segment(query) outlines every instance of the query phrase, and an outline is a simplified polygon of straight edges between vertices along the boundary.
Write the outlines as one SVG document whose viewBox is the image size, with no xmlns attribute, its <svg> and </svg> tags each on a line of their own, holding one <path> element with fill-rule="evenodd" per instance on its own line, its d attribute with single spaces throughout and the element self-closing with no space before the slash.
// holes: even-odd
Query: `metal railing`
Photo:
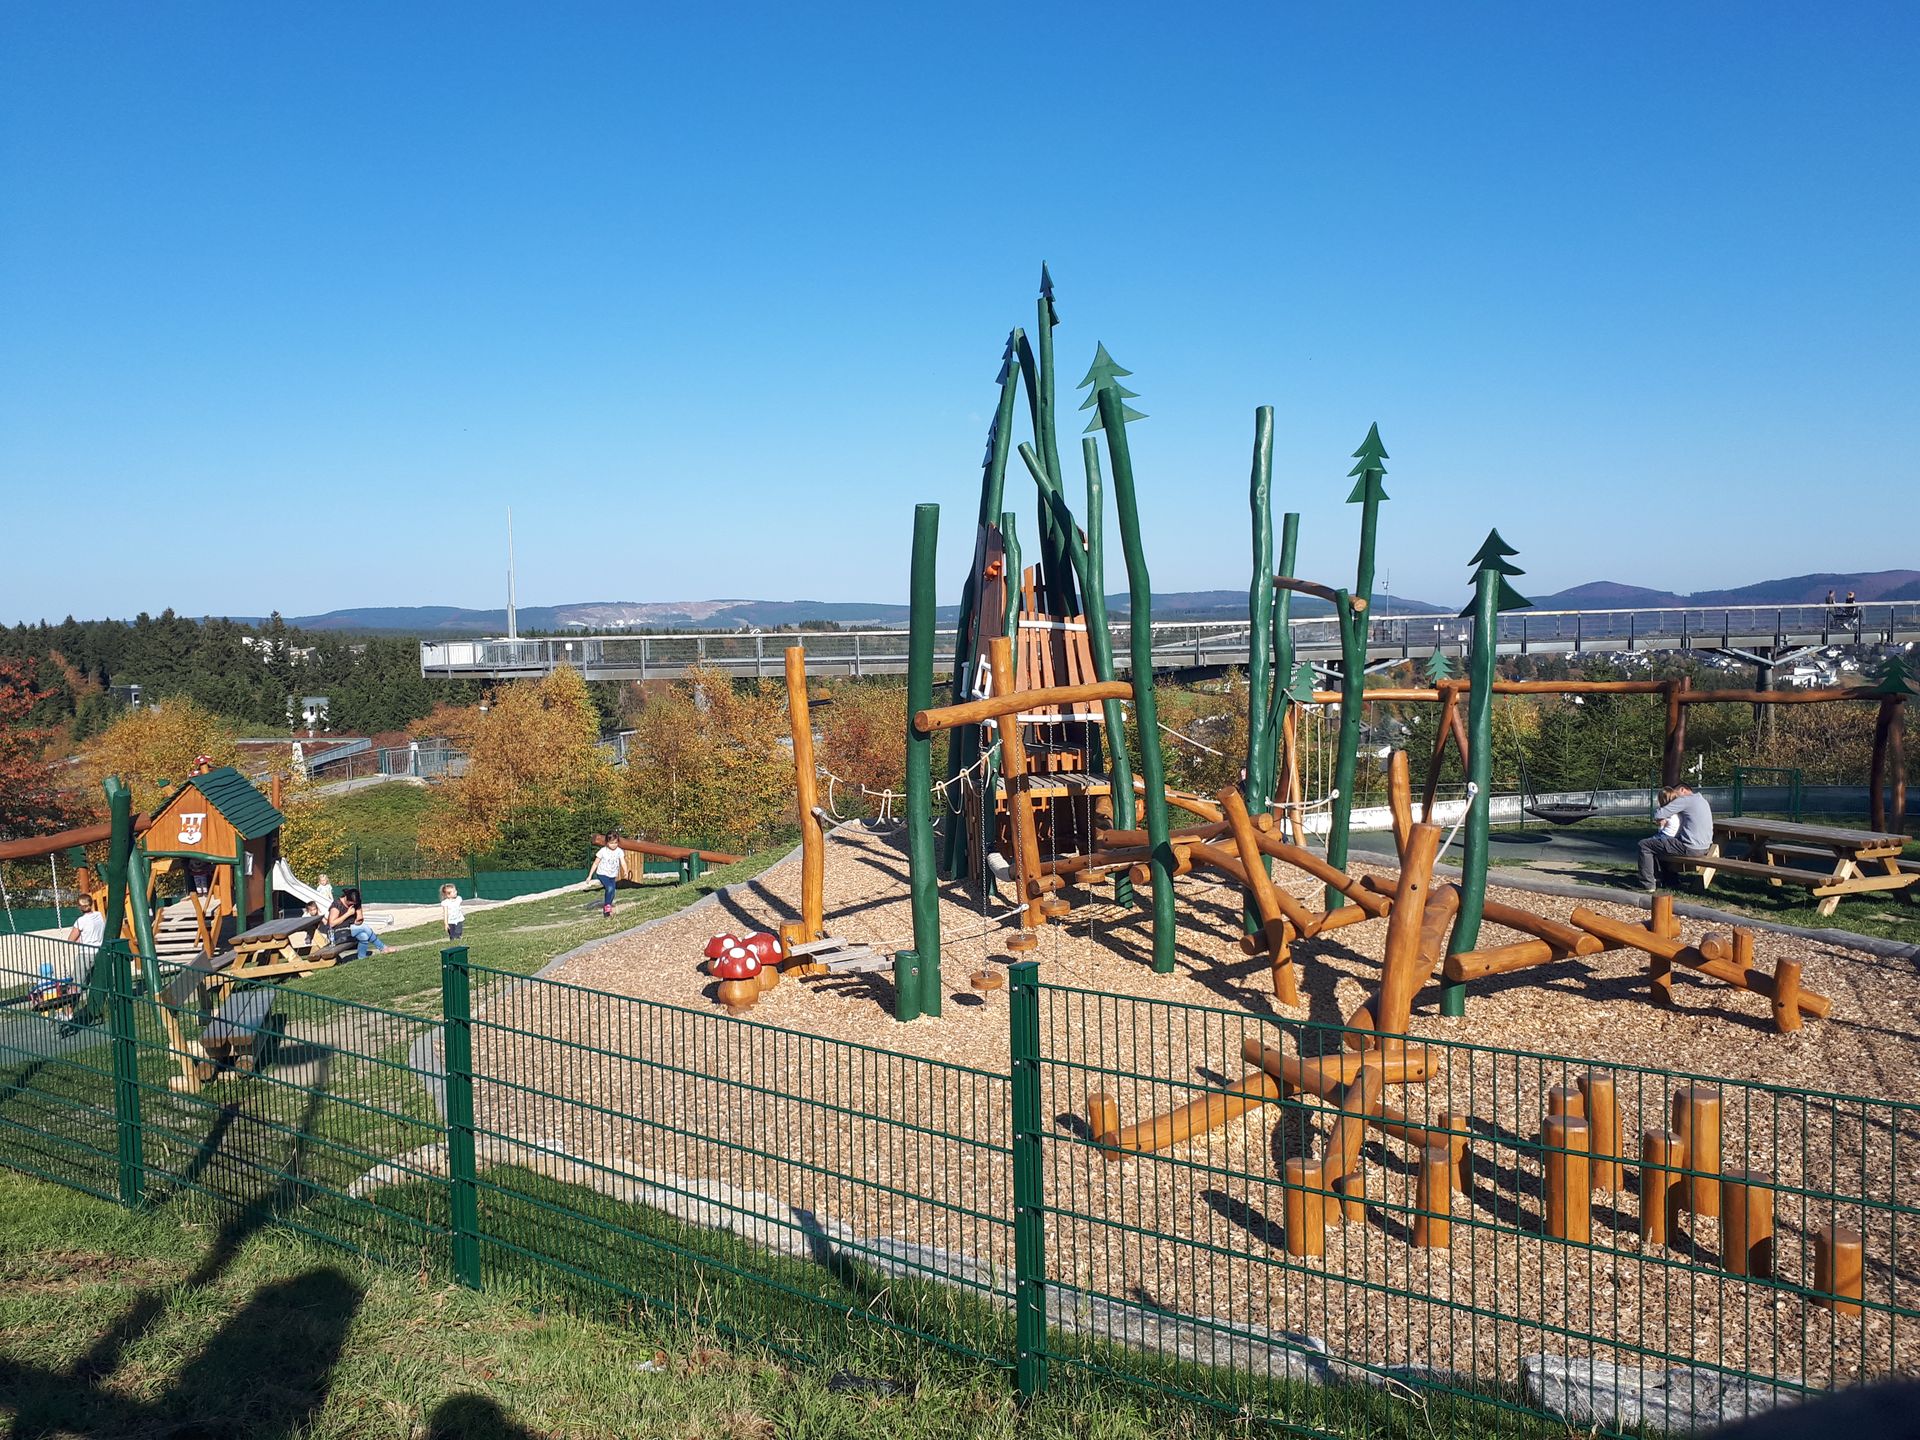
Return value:
<svg viewBox="0 0 1920 1440">
<path fill-rule="evenodd" d="M 737 676 L 778 678 L 786 647 L 804 645 L 812 671 L 857 676 L 900 673 L 907 663 L 904 628 L 853 631 L 736 632 L 711 634 L 599 635 L 519 640 L 421 641 L 421 675 L 428 677 L 535 675 L 567 663 L 591 678 L 671 678 L 696 665 L 714 666 Z M 1498 644 L 1507 653 L 1567 653 L 1769 647 L 1797 644 L 1875 645 L 1920 638 L 1920 601 L 1834 609 L 1821 605 L 1588 610 L 1529 610 L 1501 615 Z M 1156 670 L 1246 664 L 1248 627 L 1244 620 L 1152 623 Z M 1372 619 L 1367 630 L 1370 659 L 1423 657 L 1436 649 L 1462 654 L 1472 635 L 1469 620 L 1432 614 Z M 1294 620 L 1296 652 L 1308 660 L 1339 656 L 1340 637 L 1330 616 Z M 1129 665 L 1129 625 L 1122 620 L 1112 626 L 1116 666 Z M 936 633 L 936 667 L 951 668 L 955 631 L 946 628 Z"/>
<path fill-rule="evenodd" d="M 1253 1040 L 1308 1068 L 1354 1064 L 1342 1028 L 1039 983 L 1034 964 L 1014 967 L 1004 1064 L 966 1065 L 502 971 L 445 950 L 438 1007 L 384 1008 L 296 988 L 241 991 L 215 1007 L 208 1055 L 180 1053 L 117 946 L 103 952 L 77 1016 L 32 1012 L 16 1002 L 45 961 L 74 969 L 76 946 L 0 952 L 0 1163 L 131 1205 L 170 1204 L 261 1216 L 414 1272 L 534 1290 L 612 1317 L 639 1305 L 803 1358 L 856 1349 L 882 1373 L 920 1374 L 933 1358 L 1010 1378 L 1023 1394 L 1122 1382 L 1316 1435 L 1554 1433 L 1549 1416 L 1609 1434 L 1688 1428 L 1920 1366 L 1920 1208 L 1915 1191 L 1920 1105 L 1426 1038 L 1429 1080 L 1395 1087 L 1339 1189 L 1303 1164 L 1326 1151 L 1340 1101 L 1301 1083 L 1258 1093 L 1181 1144 L 1120 1154 L 1079 1118 L 1097 1092 L 1130 1121 L 1220 1097 Z M 1836 1228 L 1858 1242 L 1859 1276 L 1820 1261 Z M 1689 1148 L 1644 1162 L 1640 1136 L 1679 1125 Z M 1578 1144 L 1549 1111 L 1589 1121 Z"/>
</svg>

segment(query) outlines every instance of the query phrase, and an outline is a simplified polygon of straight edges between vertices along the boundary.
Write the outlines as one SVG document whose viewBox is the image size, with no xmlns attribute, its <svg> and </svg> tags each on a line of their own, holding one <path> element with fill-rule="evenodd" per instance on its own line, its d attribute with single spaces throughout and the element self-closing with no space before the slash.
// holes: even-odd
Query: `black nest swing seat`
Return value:
<svg viewBox="0 0 1920 1440">
<path fill-rule="evenodd" d="M 1601 813 L 1595 795 L 1590 791 L 1584 800 L 1577 798 L 1542 800 L 1532 783 L 1525 766 L 1521 768 L 1522 808 L 1525 813 L 1557 826 L 1576 824 Z"/>
</svg>

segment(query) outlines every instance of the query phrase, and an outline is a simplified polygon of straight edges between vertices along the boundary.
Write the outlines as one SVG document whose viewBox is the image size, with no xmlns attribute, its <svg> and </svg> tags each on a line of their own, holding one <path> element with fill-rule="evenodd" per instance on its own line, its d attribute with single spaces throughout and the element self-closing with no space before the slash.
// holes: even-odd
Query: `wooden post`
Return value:
<svg viewBox="0 0 1920 1440">
<path fill-rule="evenodd" d="M 1409 760 L 1404 750 L 1394 750 L 1389 759 L 1388 784 L 1388 800 L 1397 855 L 1403 867 L 1406 862 L 1408 839 L 1413 825 Z"/>
<path fill-rule="evenodd" d="M 931 735 L 907 725 L 904 781 L 913 947 L 919 962 L 919 1013 L 933 1017 L 941 1015 L 943 987 L 940 971 L 939 881 L 932 816 Z M 915 506 L 911 548 L 907 694 L 908 715 L 914 715 L 932 706 L 939 505 L 922 504 Z"/>
<path fill-rule="evenodd" d="M 1678 1134 L 1664 1130 L 1648 1130 L 1642 1135 L 1640 1183 L 1641 1213 L 1639 1226 L 1641 1238 L 1649 1244 L 1667 1244 L 1675 1213 L 1679 1207 L 1681 1176 L 1677 1169 L 1684 1163 L 1685 1153 Z"/>
<path fill-rule="evenodd" d="M 277 810 L 284 810 L 284 782 L 282 776 L 275 774 L 270 778 L 269 787 L 269 802 Z"/>
<path fill-rule="evenodd" d="M 1677 1089 L 1672 1096 L 1672 1126 L 1684 1152 L 1687 1174 L 1683 1177 L 1681 1206 L 1704 1218 L 1719 1215 L 1719 1175 L 1721 1160 L 1721 1095 L 1715 1087 L 1689 1086 Z"/>
<path fill-rule="evenodd" d="M 1450 1244 L 1450 1198 L 1452 1191 L 1453 1155 L 1447 1146 L 1434 1145 L 1424 1148 L 1420 1156 L 1415 1195 L 1416 1213 L 1413 1224 L 1413 1245 L 1422 1248 L 1448 1248 Z"/>
<path fill-rule="evenodd" d="M 1317 1256 L 1325 1254 L 1325 1200 L 1321 1162 L 1301 1157 L 1291 1157 L 1284 1162 L 1283 1214 L 1287 1254 L 1299 1256 Z"/>
<path fill-rule="evenodd" d="M 785 676 L 796 779 L 797 815 L 802 841 L 801 889 L 801 920 L 780 927 L 787 949 L 822 938 L 824 923 L 824 829 L 817 815 L 817 778 L 803 644 L 785 649 Z"/>
<path fill-rule="evenodd" d="M 1650 997 L 1657 1006 L 1670 1009 L 1674 1007 L 1672 975 L 1672 960 L 1667 957 L 1649 954 Z M 1652 934 L 1665 938 L 1678 937 L 1679 925 L 1673 914 L 1673 897 L 1669 892 L 1662 891 L 1654 895 L 1647 928 Z"/>
<path fill-rule="evenodd" d="M 1121 1127 L 1117 1103 L 1111 1096 L 1101 1092 L 1090 1092 L 1087 1101 L 1087 1111 L 1089 1128 L 1096 1143 L 1105 1146 Z M 1109 1150 L 1109 1158 L 1117 1158 L 1120 1152 L 1116 1150 Z"/>
<path fill-rule="evenodd" d="M 1593 1181 L 1595 1188 L 1610 1193 L 1624 1189 L 1624 1172 L 1620 1160 L 1619 1111 L 1613 1076 L 1589 1072 L 1577 1080 L 1583 1102 L 1583 1112 L 1592 1127 Z"/>
<path fill-rule="evenodd" d="M 1356 1167 L 1352 1172 L 1341 1176 L 1334 1181 L 1331 1188 L 1339 1197 L 1338 1210 L 1341 1221 L 1348 1224 L 1363 1223 L 1365 1218 L 1365 1192 L 1364 1171 Z"/>
<path fill-rule="evenodd" d="M 1297 979 L 1290 957 L 1290 942 L 1295 928 L 1304 930 L 1310 919 L 1289 896 L 1284 901 L 1264 868 L 1267 858 L 1259 848 L 1257 833 L 1239 789 L 1229 785 L 1217 793 L 1234 839 L 1262 927 L 1266 950 L 1272 958 L 1273 993 L 1279 1002 L 1293 1007 L 1300 1003 Z M 1286 912 L 1289 907 L 1296 913 L 1290 916 Z"/>
<path fill-rule="evenodd" d="M 1820 1293 L 1813 1297 L 1814 1303 L 1839 1313 L 1860 1314 L 1863 1289 L 1862 1238 L 1860 1230 L 1836 1222 L 1815 1233 L 1814 1274 L 1812 1289 Z"/>
<path fill-rule="evenodd" d="M 1016 897 L 1025 908 L 1020 921 L 1024 932 L 1039 928 L 1045 921 L 1039 902 L 1040 859 L 1031 793 L 1028 789 L 1028 768 L 1017 710 L 998 717 L 1001 754 L 1000 767 L 1005 782 L 1016 875 Z M 997 635 L 989 643 L 989 657 L 994 693 L 999 696 L 1013 693 L 1016 681 L 1011 640 Z M 1028 949 L 1038 942 L 1031 935 L 1023 934 L 1009 940 L 1009 948 Z"/>
<path fill-rule="evenodd" d="M 1682 782 L 1686 741 L 1686 711 L 1684 697 L 1691 691 L 1691 677 L 1683 676 L 1677 680 L 1665 682 L 1666 721 L 1661 784 L 1669 788 Z"/>
<path fill-rule="evenodd" d="M 1454 727 L 1458 722 L 1457 710 L 1459 691 L 1458 686 L 1448 685 L 1441 688 L 1442 708 L 1437 724 L 1422 801 L 1422 820 L 1432 822 L 1438 784 L 1443 766 L 1446 746 Z M 1466 754 L 1462 750 L 1462 765 L 1466 764 Z"/>
<path fill-rule="evenodd" d="M 1340 1096 L 1340 1116 L 1330 1134 L 1323 1159 L 1323 1174 L 1330 1181 L 1353 1172 L 1358 1165 L 1368 1121 L 1379 1109 L 1384 1090 L 1384 1071 L 1379 1065 L 1363 1063 L 1358 1075 Z"/>
<path fill-rule="evenodd" d="M 1297 733 L 1297 708 L 1289 703 L 1282 720 L 1283 761 L 1285 782 L 1283 791 L 1287 804 L 1288 822 L 1293 844 L 1304 847 L 1305 843 L 1302 776 L 1300 772 Z"/>
<path fill-rule="evenodd" d="M 1774 1194 L 1768 1176 L 1745 1170 L 1725 1170 L 1721 1180 L 1722 1266 L 1728 1273 L 1760 1279 L 1771 1278 L 1774 1272 Z"/>
<path fill-rule="evenodd" d="M 1389 917 L 1382 982 L 1374 1014 L 1376 1030 L 1383 1035 L 1406 1035 L 1414 998 L 1428 977 L 1422 970 L 1420 942 L 1433 867 L 1442 835 L 1441 826 L 1422 823 L 1411 827 L 1393 907 Z"/>
<path fill-rule="evenodd" d="M 1782 958 L 1777 962 L 1773 980 L 1772 1006 L 1776 1030 L 1781 1033 L 1789 1033 L 1800 1028 L 1801 1022 L 1799 1004 L 1801 965 L 1797 960 Z M 1747 959 L 1751 961 L 1752 942 L 1749 934 L 1746 943 Z"/>
<path fill-rule="evenodd" d="M 1590 1200 L 1589 1124 L 1585 1119 L 1567 1115 L 1549 1115 L 1544 1122 L 1545 1166 L 1545 1216 L 1547 1233 L 1554 1238 L 1584 1243 L 1591 1239 Z"/>
<path fill-rule="evenodd" d="M 1472 1162 L 1465 1115 L 1452 1111 L 1441 1111 L 1437 1118 L 1440 1129 L 1446 1132 L 1446 1141 L 1450 1152 L 1452 1184 L 1459 1193 L 1470 1193 L 1472 1186 Z"/>
<path fill-rule="evenodd" d="M 1584 1106 L 1584 1093 L 1579 1086 L 1552 1086 L 1545 1093 L 1546 1114 L 1550 1117 L 1588 1118 Z"/>
<path fill-rule="evenodd" d="M 1176 920 L 1172 854 L 1168 839 L 1165 760 L 1159 734 L 1153 680 L 1151 618 L 1151 584 L 1141 536 L 1133 473 L 1126 432 L 1126 408 L 1115 379 L 1095 390 L 1102 430 L 1106 433 L 1129 584 L 1131 645 L 1130 679 L 1134 687 L 1134 712 L 1140 747 L 1146 826 L 1154 856 L 1152 863 L 1152 968 L 1158 973 L 1172 973 L 1175 964 Z"/>
</svg>

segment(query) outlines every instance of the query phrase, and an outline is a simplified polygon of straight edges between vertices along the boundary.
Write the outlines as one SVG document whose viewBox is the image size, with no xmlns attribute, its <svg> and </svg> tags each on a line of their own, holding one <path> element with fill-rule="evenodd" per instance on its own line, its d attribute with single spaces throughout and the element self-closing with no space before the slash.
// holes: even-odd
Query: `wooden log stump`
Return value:
<svg viewBox="0 0 1920 1440">
<path fill-rule="evenodd" d="M 1772 1278 L 1774 1271 L 1774 1195 L 1769 1176 L 1746 1170 L 1726 1170 L 1721 1179 L 1722 1267 L 1730 1274 L 1762 1279 Z"/>
<path fill-rule="evenodd" d="M 1581 1243 L 1591 1241 L 1590 1126 L 1584 1118 L 1566 1115 L 1549 1115 L 1543 1126 L 1545 1153 L 1545 1217 L 1547 1233 L 1554 1238 Z"/>
<path fill-rule="evenodd" d="M 1583 1112 L 1592 1127 L 1593 1181 L 1595 1188 L 1611 1194 L 1624 1189 L 1624 1168 L 1620 1161 L 1620 1118 L 1613 1076 L 1589 1072 L 1576 1081 L 1583 1100 Z"/>
<path fill-rule="evenodd" d="M 1560 1085 L 1551 1087 L 1547 1090 L 1545 1099 L 1547 1115 L 1586 1118 L 1583 1093 L 1577 1085 Z"/>
<path fill-rule="evenodd" d="M 1708 1218 L 1718 1216 L 1720 1195 L 1719 1174 L 1721 1163 L 1721 1096 L 1717 1087 L 1689 1086 L 1675 1090 L 1672 1101 L 1672 1127 L 1683 1149 L 1687 1173 L 1683 1178 L 1681 1207 Z"/>
<path fill-rule="evenodd" d="M 1772 1007 L 1775 1027 L 1778 1033 L 1790 1033 L 1801 1028 L 1801 1018 L 1799 1006 L 1801 965 L 1799 961 L 1783 958 L 1777 962 L 1773 980 Z M 1752 941 L 1750 935 L 1747 940 L 1747 963 L 1751 962 Z"/>
<path fill-rule="evenodd" d="M 1325 1197 L 1321 1162 L 1301 1157 L 1293 1157 L 1286 1160 L 1284 1167 L 1283 1215 L 1286 1253 L 1298 1256 L 1319 1256 L 1325 1253 Z"/>
<path fill-rule="evenodd" d="M 1859 1314 L 1861 1310 L 1863 1242 L 1860 1230 L 1834 1222 L 1815 1234 L 1813 1290 L 1819 1292 L 1813 1302 L 1838 1313 Z"/>
<path fill-rule="evenodd" d="M 1109 1142 L 1120 1128 L 1119 1111 L 1116 1101 L 1109 1095 L 1101 1092 L 1091 1092 L 1087 1099 L 1087 1113 L 1089 1128 L 1096 1143 L 1109 1150 L 1109 1158 L 1119 1158 L 1119 1152 L 1109 1147 Z"/>
<path fill-rule="evenodd" d="M 1413 1225 L 1413 1243 L 1416 1247 L 1444 1249 L 1450 1247 L 1450 1200 L 1453 1188 L 1454 1161 L 1452 1151 L 1446 1145 L 1428 1146 L 1421 1154 L 1416 1185 L 1416 1213 Z"/>
<path fill-rule="evenodd" d="M 1340 1198 L 1338 1207 L 1340 1220 L 1348 1224 L 1362 1223 L 1365 1218 L 1365 1192 L 1364 1173 L 1358 1167 L 1334 1181 L 1332 1188 Z"/>
<path fill-rule="evenodd" d="M 1451 1111 L 1441 1111 L 1437 1118 L 1439 1127 L 1444 1132 L 1451 1159 L 1451 1176 L 1454 1189 L 1460 1193 L 1470 1193 L 1472 1186 L 1472 1164 L 1466 1115 Z"/>
<path fill-rule="evenodd" d="M 1663 1130 L 1648 1130 L 1642 1135 L 1640 1185 L 1641 1209 L 1639 1230 L 1642 1240 L 1649 1244 L 1668 1244 L 1680 1200 L 1679 1167 L 1684 1163 L 1684 1151 L 1678 1134 Z"/>
</svg>

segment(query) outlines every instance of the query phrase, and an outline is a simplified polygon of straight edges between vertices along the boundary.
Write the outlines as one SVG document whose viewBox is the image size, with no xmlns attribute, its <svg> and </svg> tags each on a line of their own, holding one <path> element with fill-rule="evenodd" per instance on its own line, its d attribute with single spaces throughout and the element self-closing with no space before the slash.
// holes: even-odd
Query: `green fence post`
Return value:
<svg viewBox="0 0 1920 1440">
<path fill-rule="evenodd" d="M 910 1021 L 921 1016 L 921 971 L 918 954 L 910 949 L 894 952 L 894 974 L 896 990 L 895 1015 L 898 1021 Z"/>
<path fill-rule="evenodd" d="M 141 1089 L 138 1076 L 138 1052 L 132 992 L 132 964 L 125 940 L 113 937 L 101 953 L 98 962 L 108 966 L 107 1020 L 110 1035 L 117 1139 L 118 1185 L 121 1202 L 131 1210 L 142 1205 L 144 1182 L 144 1139 Z"/>
<path fill-rule="evenodd" d="M 449 1167 L 449 1225 L 453 1274 L 458 1282 L 475 1290 L 481 1286 L 477 1201 L 477 1175 L 472 1071 L 470 987 L 467 946 L 451 946 L 442 950 L 443 1074 Z"/>
<path fill-rule="evenodd" d="M 361 857 L 360 846 L 356 843 L 353 848 L 353 885 L 357 890 L 361 885 Z"/>
<path fill-rule="evenodd" d="M 479 893 L 477 875 L 477 862 L 474 856 L 468 855 L 467 860 L 468 875 L 471 898 L 477 900 L 481 898 Z"/>
<path fill-rule="evenodd" d="M 931 735 L 915 729 L 911 716 L 932 706 L 936 589 L 935 578 L 939 506 L 925 502 L 915 506 L 912 533 L 904 774 L 913 948 L 920 961 L 919 988 L 915 1007 L 923 1016 L 938 1017 L 942 1010 L 938 879 L 933 828 L 931 781 Z"/>
<path fill-rule="evenodd" d="M 695 850 L 688 857 L 688 878 L 690 882 L 699 879 L 705 872 L 706 868 L 704 858 L 699 851 Z"/>
<path fill-rule="evenodd" d="M 1011 966 L 1010 1009 L 1012 1183 L 1014 1207 L 1016 1342 L 1016 1385 L 1022 1399 L 1031 1399 L 1046 1387 L 1046 1268 L 1042 1147 L 1043 1139 L 1039 1083 L 1040 1041 L 1037 962 L 1025 961 Z"/>
</svg>

